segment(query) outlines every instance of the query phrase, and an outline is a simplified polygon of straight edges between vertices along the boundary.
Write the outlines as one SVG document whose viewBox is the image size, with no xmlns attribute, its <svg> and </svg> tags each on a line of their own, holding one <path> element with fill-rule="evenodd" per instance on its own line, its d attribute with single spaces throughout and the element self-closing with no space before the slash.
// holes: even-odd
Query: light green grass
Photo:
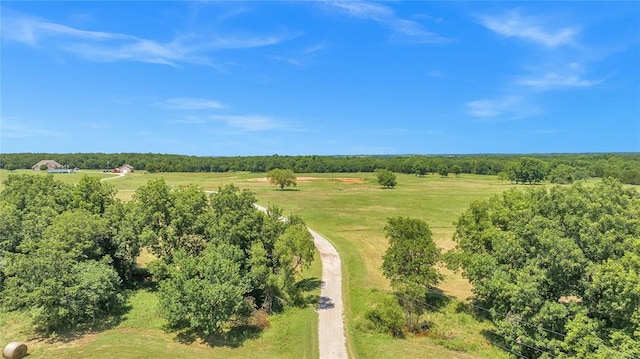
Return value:
<svg viewBox="0 0 640 359">
<path fill-rule="evenodd" d="M 479 322 L 468 314 L 457 313 L 454 309 L 458 302 L 467 300 L 471 294 L 471 285 L 458 274 L 445 271 L 445 281 L 438 287 L 445 293 L 459 299 L 446 305 L 441 312 L 429 313 L 426 317 L 433 325 L 427 336 L 410 336 L 405 339 L 394 339 L 387 335 L 359 330 L 365 312 L 390 292 L 387 281 L 380 272 L 381 257 L 387 246 L 383 228 L 389 216 L 408 216 L 425 220 L 430 226 L 438 246 L 445 250 L 453 247 L 454 222 L 472 201 L 485 199 L 513 187 L 526 188 L 498 181 L 494 176 L 465 175 L 442 178 L 432 175 L 422 178 L 411 175 L 398 174 L 398 185 L 396 189 L 383 190 L 376 183 L 374 173 L 314 174 L 300 174 L 297 188 L 281 191 L 264 181 L 264 174 L 242 173 L 155 173 L 136 172 L 108 182 L 117 189 L 119 198 L 129 199 L 137 188 L 153 178 L 163 177 L 172 186 L 196 184 L 207 190 L 213 190 L 230 183 L 254 191 L 261 205 L 279 205 L 286 215 L 293 213 L 301 215 L 310 227 L 322 234 L 336 246 L 342 258 L 345 308 L 349 351 L 353 358 L 411 358 L 427 356 L 431 358 L 494 358 L 507 357 L 505 353 L 491 345 L 480 332 L 492 329 L 489 323 Z M 95 340 L 80 339 L 65 345 L 85 352 L 79 357 L 91 357 L 102 353 L 110 345 L 124 349 L 131 332 L 140 332 L 150 350 L 138 351 L 126 346 L 127 353 L 131 352 L 131 357 L 157 356 L 188 357 L 199 355 L 229 357 L 294 357 L 317 356 L 317 315 L 310 309 L 296 310 L 272 318 L 272 326 L 258 338 L 246 341 L 242 347 L 233 349 L 223 347 L 211 348 L 201 343 L 181 344 L 156 326 L 150 298 L 143 292 L 131 298 L 132 310 L 118 327 L 98 334 Z M 57 175 L 61 180 L 72 181 L 67 175 Z M 0 340 L 5 335 L 0 330 Z M 137 320 L 138 315 L 147 319 Z M 142 323 L 136 328 L 134 323 Z"/>
<path fill-rule="evenodd" d="M 372 173 L 353 174 L 324 174 L 304 175 L 310 177 L 321 178 L 298 183 L 297 191 L 278 191 L 264 183 L 251 181 L 241 184 L 256 192 L 262 204 L 276 204 L 284 208 L 285 212 L 299 213 L 312 228 L 326 236 L 337 248 L 343 261 L 344 288 L 349 348 L 352 356 L 359 358 L 413 358 L 428 355 L 433 358 L 474 357 L 507 357 L 504 353 L 494 347 L 480 334 L 483 329 L 490 329 L 489 323 L 480 323 L 464 314 L 450 313 L 446 315 L 441 313 L 430 314 L 432 321 L 440 326 L 439 331 L 447 333 L 456 333 L 448 339 L 425 337 L 410 337 L 402 340 L 394 339 L 387 335 L 371 333 L 358 329 L 365 312 L 389 292 L 388 283 L 380 272 L 381 258 L 388 244 L 383 232 L 387 217 L 394 216 L 408 216 L 422 219 L 428 222 L 438 245 L 445 250 L 452 247 L 453 223 L 472 201 L 485 199 L 514 185 L 499 182 L 494 176 L 462 175 L 458 177 L 441 178 L 433 175 L 423 178 L 407 175 L 398 174 L 398 187 L 394 189 L 380 189 Z M 446 279 L 439 287 L 443 292 L 465 301 L 471 294 L 471 285 L 458 274 L 445 271 Z M 348 183 L 335 177 L 361 179 L 360 183 Z M 458 317 L 467 316 L 461 325 Z"/>
<path fill-rule="evenodd" d="M 207 357 L 232 358 L 308 358 L 313 359 L 318 357 L 317 325 L 317 314 L 311 306 L 304 308 L 291 308 L 284 312 L 270 317 L 270 327 L 259 333 L 255 337 L 239 343 L 210 345 L 198 339 L 192 342 L 181 342 L 174 333 L 168 333 L 163 330 L 164 320 L 156 315 L 158 300 L 155 293 L 147 289 L 141 289 L 133 292 L 127 304 L 129 308 L 124 315 L 121 322 L 114 327 L 109 329 L 83 334 L 73 338 L 62 336 L 55 339 L 44 339 L 36 337 L 27 323 L 29 319 L 26 314 L 17 312 L 8 313 L 0 312 L 0 343 L 7 343 L 11 341 L 25 341 L 29 348 L 29 358 L 182 358 Z M 318 253 L 312 267 L 305 271 L 304 276 L 320 278 L 321 268 Z M 319 290 L 312 294 L 319 295 Z"/>
</svg>

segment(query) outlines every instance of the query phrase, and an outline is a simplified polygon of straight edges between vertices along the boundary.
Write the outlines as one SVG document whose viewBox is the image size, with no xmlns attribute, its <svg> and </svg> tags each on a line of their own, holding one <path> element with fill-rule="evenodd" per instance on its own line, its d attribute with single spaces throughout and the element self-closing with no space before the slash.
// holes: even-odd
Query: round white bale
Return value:
<svg viewBox="0 0 640 359">
<path fill-rule="evenodd" d="M 26 344 L 19 342 L 12 342 L 7 344 L 3 350 L 2 354 L 4 359 L 20 359 L 24 357 L 27 353 L 27 348 Z"/>
</svg>

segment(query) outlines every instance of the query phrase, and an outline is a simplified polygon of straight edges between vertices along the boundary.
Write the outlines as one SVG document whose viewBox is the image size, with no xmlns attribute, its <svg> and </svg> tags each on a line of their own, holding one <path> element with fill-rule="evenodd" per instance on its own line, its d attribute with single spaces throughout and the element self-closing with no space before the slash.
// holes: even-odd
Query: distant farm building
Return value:
<svg viewBox="0 0 640 359">
<path fill-rule="evenodd" d="M 113 172 L 114 173 L 120 173 L 124 174 L 134 172 L 134 167 L 130 165 L 126 164 L 122 166 L 114 169 Z"/>
<path fill-rule="evenodd" d="M 69 168 L 66 166 L 64 166 L 53 160 L 43 160 L 32 166 L 32 170 L 40 171 L 41 170 L 45 170 L 49 173 L 73 173 L 77 171 L 77 168 Z"/>
<path fill-rule="evenodd" d="M 64 166 L 53 160 L 42 160 L 32 166 L 32 170 L 36 170 L 38 171 L 46 168 L 47 171 L 55 169 L 62 169 L 65 167 Z"/>
</svg>

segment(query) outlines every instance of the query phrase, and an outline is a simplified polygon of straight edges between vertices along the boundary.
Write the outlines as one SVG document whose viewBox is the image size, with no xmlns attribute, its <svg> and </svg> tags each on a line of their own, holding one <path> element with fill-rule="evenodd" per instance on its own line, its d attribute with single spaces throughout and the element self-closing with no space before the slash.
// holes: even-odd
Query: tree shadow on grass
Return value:
<svg viewBox="0 0 640 359">
<path fill-rule="evenodd" d="M 254 326 L 244 325 L 236 325 L 220 333 L 209 335 L 192 331 L 183 331 L 176 334 L 175 340 L 183 344 L 191 344 L 198 340 L 212 347 L 222 347 L 237 348 L 242 346 L 245 341 L 258 338 L 262 330 Z"/>
<path fill-rule="evenodd" d="M 494 332 L 490 330 L 486 329 L 481 329 L 480 333 L 486 340 L 492 343 L 503 348 L 508 348 L 509 346 L 506 342 L 504 337 L 500 336 Z"/>
<path fill-rule="evenodd" d="M 308 305 L 313 305 L 315 306 L 322 302 L 322 298 L 317 294 L 305 294 L 305 293 L 314 291 L 322 287 L 324 283 L 321 279 L 314 277 L 309 278 L 304 278 L 299 281 L 295 284 L 300 294 L 300 298 L 295 304 L 301 307 L 304 307 Z"/>
<path fill-rule="evenodd" d="M 427 305 L 427 310 L 433 310 L 437 311 L 442 309 L 448 305 L 451 302 L 452 298 L 447 295 L 441 290 L 437 288 L 430 288 L 427 295 L 425 299 L 426 307 Z"/>
<path fill-rule="evenodd" d="M 299 192 L 300 190 L 301 189 L 293 188 L 285 188 L 283 189 L 277 188 L 272 191 L 283 192 Z"/>
<path fill-rule="evenodd" d="M 301 280 L 296 283 L 296 287 L 300 290 L 304 292 L 307 292 L 315 290 L 322 287 L 323 283 L 321 279 L 314 277 L 310 277 L 312 278 L 305 278 Z"/>
<path fill-rule="evenodd" d="M 463 312 L 472 315 L 476 320 L 483 321 L 491 321 L 492 317 L 487 305 L 482 301 L 475 298 L 468 303 L 459 302 L 456 308 L 456 312 L 460 313 Z"/>
<path fill-rule="evenodd" d="M 98 318 L 93 323 L 82 323 L 73 328 L 69 328 L 61 329 L 55 332 L 36 331 L 33 337 L 28 340 L 33 341 L 42 341 L 48 344 L 59 343 L 69 343 L 81 339 L 86 336 L 100 333 L 114 328 L 121 324 L 126 319 L 125 315 L 133 308 L 128 304 L 123 304 L 108 315 Z"/>
</svg>

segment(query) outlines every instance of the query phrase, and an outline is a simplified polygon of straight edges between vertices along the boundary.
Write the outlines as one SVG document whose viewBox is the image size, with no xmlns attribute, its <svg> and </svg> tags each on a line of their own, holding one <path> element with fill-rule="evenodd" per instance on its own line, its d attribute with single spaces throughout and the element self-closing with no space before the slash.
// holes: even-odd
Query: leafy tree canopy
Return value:
<svg viewBox="0 0 640 359">
<path fill-rule="evenodd" d="M 281 169 L 277 168 L 271 170 L 267 173 L 267 177 L 271 184 L 278 185 L 282 190 L 286 187 L 293 186 L 295 187 L 297 185 L 296 181 L 296 177 L 293 171 L 289 169 Z"/>
<path fill-rule="evenodd" d="M 383 256 L 382 270 L 385 277 L 389 279 L 405 312 L 406 324 L 411 330 L 419 330 L 418 318 L 424 309 L 424 302 L 427 296 L 428 288 L 436 284 L 441 280 L 442 276 L 434 266 L 440 260 L 440 251 L 436 246 L 433 240 L 431 231 L 427 223 L 421 220 L 403 217 L 395 217 L 389 219 L 385 229 L 389 242 L 389 246 Z M 397 335 L 397 331 L 393 329 L 394 335 Z"/>
<path fill-rule="evenodd" d="M 392 171 L 385 169 L 380 169 L 378 170 L 377 171 L 377 182 L 384 188 L 394 188 L 397 184 L 396 176 Z"/>
<path fill-rule="evenodd" d="M 640 353 L 640 211 L 640 196 L 635 189 L 626 189 L 613 180 L 607 180 L 595 186 L 587 187 L 578 183 L 568 187 L 555 187 L 550 189 L 510 190 L 487 201 L 475 202 L 457 221 L 455 234 L 456 248 L 446 255 L 450 268 L 460 268 L 474 286 L 474 292 L 480 307 L 487 309 L 510 350 L 532 359 L 543 354 L 561 357 L 607 357 L 610 353 L 623 357 L 637 357 Z"/>
</svg>

